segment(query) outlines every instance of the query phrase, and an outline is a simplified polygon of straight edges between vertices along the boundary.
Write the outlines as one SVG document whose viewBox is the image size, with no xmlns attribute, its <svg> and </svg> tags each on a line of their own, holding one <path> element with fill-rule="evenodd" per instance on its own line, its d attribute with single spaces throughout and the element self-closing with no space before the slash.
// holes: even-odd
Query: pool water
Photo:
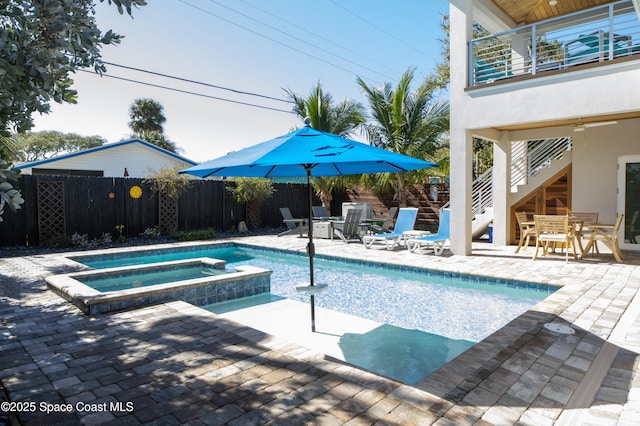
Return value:
<svg viewBox="0 0 640 426">
<path fill-rule="evenodd" d="M 155 270 L 136 271 L 132 270 L 114 273 L 97 274 L 78 278 L 79 281 L 101 292 L 108 292 L 155 285 L 219 275 L 227 272 L 225 270 L 221 270 L 202 264 L 177 267 L 168 267 Z"/>
<path fill-rule="evenodd" d="M 528 283 L 499 281 L 474 277 L 456 277 L 408 268 L 387 268 L 379 265 L 339 261 L 316 256 L 314 260 L 316 284 L 329 284 L 328 290 L 314 297 L 316 306 L 342 312 L 381 323 L 380 327 L 371 332 L 359 335 L 343 335 L 340 342 L 346 361 L 410 385 L 415 383 L 529 309 L 555 291 L 556 287 Z M 95 268 L 103 268 L 202 257 L 209 257 L 226 260 L 228 269 L 240 265 L 251 265 L 272 270 L 271 283 L 271 294 L 207 306 L 209 310 L 218 313 L 284 298 L 309 303 L 309 295 L 295 291 L 295 286 L 308 284 L 309 264 L 307 256 L 241 246 L 227 246 L 220 248 L 207 247 L 196 250 L 162 253 L 155 251 L 139 257 L 127 253 L 115 257 L 94 259 L 87 257 L 73 259 Z"/>
</svg>

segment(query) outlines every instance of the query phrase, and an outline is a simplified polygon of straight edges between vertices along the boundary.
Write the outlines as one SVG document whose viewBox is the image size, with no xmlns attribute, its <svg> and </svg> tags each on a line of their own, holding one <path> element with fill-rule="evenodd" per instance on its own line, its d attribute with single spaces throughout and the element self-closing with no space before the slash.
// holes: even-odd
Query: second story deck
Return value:
<svg viewBox="0 0 640 426">
<path fill-rule="evenodd" d="M 632 1 L 625 0 L 525 26 L 512 30 L 477 38 L 469 42 L 469 68 L 468 87 L 477 87 L 493 83 L 564 72 L 626 60 L 640 59 L 640 22 Z"/>
</svg>

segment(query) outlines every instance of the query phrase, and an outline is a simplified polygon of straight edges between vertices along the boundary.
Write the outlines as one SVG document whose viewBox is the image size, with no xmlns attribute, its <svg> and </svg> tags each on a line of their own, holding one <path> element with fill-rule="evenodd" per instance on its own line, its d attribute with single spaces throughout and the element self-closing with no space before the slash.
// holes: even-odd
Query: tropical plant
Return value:
<svg viewBox="0 0 640 426">
<path fill-rule="evenodd" d="M 9 160 L 11 133 L 20 133 L 33 128 L 32 113 L 47 114 L 50 110 L 50 102 L 77 103 L 77 92 L 72 89 L 73 81 L 71 75 L 80 69 L 91 67 L 100 74 L 106 70 L 101 58 L 102 46 L 119 44 L 123 37 L 109 30 L 103 33 L 97 26 L 95 18 L 95 0 L 52 0 L 46 1 L 24 0 L 3 0 L 0 18 L 0 134 L 0 154 L 3 160 Z M 3 176 L 0 185 L 0 197 L 12 208 L 18 208 L 23 201 L 19 192 L 7 180 L 14 174 L 9 163 L 4 163 L 0 171 Z M 131 16 L 133 7 L 146 5 L 146 0 L 105 0 L 110 4 L 115 4 L 120 14 L 126 12 Z"/>
<path fill-rule="evenodd" d="M 233 186 L 226 187 L 228 191 L 232 194 L 235 200 L 246 205 L 247 213 L 247 224 L 250 229 L 258 228 L 260 224 L 260 208 L 263 203 L 271 197 L 275 191 L 272 183 L 269 179 L 259 178 L 235 178 L 230 182 L 233 182 Z"/>
<path fill-rule="evenodd" d="M 42 131 L 38 132 L 28 132 L 15 135 L 16 146 L 15 151 L 15 160 L 27 162 L 46 159 L 60 154 L 78 151 L 101 146 L 108 141 L 102 137 L 98 136 L 83 136 L 73 133 L 64 133 L 56 131 Z"/>
<path fill-rule="evenodd" d="M 358 83 L 364 91 L 369 101 L 373 121 L 364 126 L 369 141 L 372 145 L 395 152 L 422 159 L 426 159 L 434 156 L 443 143 L 443 136 L 449 133 L 449 103 L 438 99 L 433 95 L 439 86 L 433 78 L 427 78 L 413 93 L 410 88 L 415 70 L 410 68 L 402 76 L 394 90 L 390 83 L 385 83 L 380 87 L 370 87 L 359 77 Z M 374 176 L 375 182 L 374 187 L 381 189 L 391 186 L 400 205 L 406 206 L 405 186 L 410 182 L 423 181 L 425 172 L 417 171 L 406 173 L 382 173 Z"/>
<path fill-rule="evenodd" d="M 305 99 L 290 90 L 285 90 L 286 95 L 293 103 L 293 111 L 301 118 L 308 118 L 312 128 L 346 137 L 351 136 L 361 124 L 365 123 L 364 107 L 359 103 L 350 99 L 346 99 L 336 105 L 331 95 L 323 90 L 320 81 Z M 330 207 L 334 190 L 346 190 L 354 181 L 354 177 L 315 177 L 312 182 L 315 192 L 328 212 L 332 211 Z"/>
<path fill-rule="evenodd" d="M 106 70 L 101 58 L 102 46 L 119 44 L 123 37 L 109 30 L 103 33 L 96 25 L 94 0 L 54 0 L 46 1 L 24 0 L 4 0 L 2 6 L 0 41 L 0 114 L 0 136 L 8 136 L 13 132 L 19 133 L 33 128 L 32 113 L 49 113 L 51 100 L 61 103 L 76 103 L 77 92 L 72 89 L 73 80 L 70 76 L 79 69 L 92 67 L 100 74 Z M 107 0 L 109 4 L 115 4 L 121 14 L 125 11 L 131 16 L 132 8 L 145 5 L 147 0 Z"/>
<path fill-rule="evenodd" d="M 163 106 L 158 102 L 149 98 L 141 98 L 135 100 L 129 109 L 130 121 L 128 124 L 134 133 L 133 135 L 162 148 L 175 153 L 177 149 L 174 143 L 167 139 L 164 133 L 163 125 L 166 121 L 163 110 Z"/>
<path fill-rule="evenodd" d="M 15 170 L 12 166 L 3 160 L 0 160 L 0 222 L 4 220 L 2 218 L 5 205 L 9 206 L 14 211 L 18 210 L 24 202 L 24 200 L 20 191 L 14 188 L 10 181 L 17 181 L 20 173 L 19 170 Z"/>
<path fill-rule="evenodd" d="M 162 168 L 157 171 L 153 170 L 149 170 L 147 177 L 141 182 L 144 184 L 148 184 L 152 191 L 162 194 L 171 199 L 176 199 L 191 186 L 192 182 L 186 174 L 178 174 L 182 167 L 176 166 L 172 167 L 166 167 Z"/>
</svg>

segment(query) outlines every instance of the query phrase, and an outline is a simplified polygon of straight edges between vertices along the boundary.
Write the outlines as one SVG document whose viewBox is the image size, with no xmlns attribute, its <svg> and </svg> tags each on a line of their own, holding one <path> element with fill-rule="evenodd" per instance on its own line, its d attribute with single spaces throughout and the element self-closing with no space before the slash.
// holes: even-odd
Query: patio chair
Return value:
<svg viewBox="0 0 640 426">
<path fill-rule="evenodd" d="M 601 30 L 585 35 L 581 35 L 576 39 L 564 43 L 563 47 L 564 51 L 564 58 L 565 66 L 570 66 L 592 62 L 604 61 L 609 58 L 610 50 L 613 49 L 613 57 L 617 57 L 630 55 L 632 52 L 632 40 L 630 36 L 625 36 L 617 34 L 613 34 L 613 44 L 609 38 L 609 33 Z"/>
<path fill-rule="evenodd" d="M 537 232 L 536 243 L 536 250 L 532 259 L 536 261 L 540 247 L 543 247 L 543 256 L 549 255 L 549 249 L 560 243 L 566 249 L 565 256 L 566 263 L 568 259 L 569 248 L 572 248 L 574 257 L 577 258 L 577 254 L 575 246 L 575 227 L 569 224 L 569 220 L 568 215 L 534 215 L 534 221 Z"/>
<path fill-rule="evenodd" d="M 536 237 L 536 229 L 534 223 L 528 219 L 528 214 L 525 212 L 516 212 L 515 215 L 517 223 L 519 227 L 520 234 L 520 238 L 518 246 L 515 251 L 516 254 L 523 246 L 525 251 L 527 247 L 528 248 L 531 237 Z"/>
<path fill-rule="evenodd" d="M 599 213 L 569 212 L 569 222 L 572 223 L 572 222 L 576 224 L 575 233 L 575 237 L 578 243 L 581 253 L 584 253 L 584 247 L 582 243 L 583 240 L 588 240 L 593 232 L 589 227 L 589 225 L 594 225 L 598 223 Z M 594 246 L 595 250 L 597 250 L 597 246 Z"/>
<path fill-rule="evenodd" d="M 330 216 L 328 213 L 327 209 L 323 206 L 312 206 L 312 215 L 314 219 L 317 218 L 326 218 Z"/>
<path fill-rule="evenodd" d="M 391 207 L 389 210 L 387 215 L 383 222 L 380 225 L 376 224 L 372 224 L 369 229 L 372 233 L 377 234 L 389 232 L 394 219 L 398 210 L 398 207 Z"/>
<path fill-rule="evenodd" d="M 283 221 L 286 225 L 288 229 L 285 231 L 278 234 L 278 237 L 298 233 L 301 238 L 304 232 L 308 232 L 308 219 L 304 218 L 294 218 L 291 213 L 289 207 L 281 207 L 280 211 L 283 218 Z"/>
<path fill-rule="evenodd" d="M 381 243 L 385 245 L 388 250 L 393 250 L 398 244 L 402 238 L 405 231 L 413 230 L 417 216 L 418 210 L 417 208 L 400 208 L 394 229 L 392 232 L 385 233 L 374 235 L 365 235 L 362 239 L 365 248 L 369 249 L 376 243 Z"/>
<path fill-rule="evenodd" d="M 444 251 L 445 245 L 450 240 L 450 209 L 443 209 L 442 214 L 440 217 L 438 230 L 436 234 L 426 236 L 413 239 L 407 240 L 407 245 L 411 253 L 412 252 L 416 252 L 424 247 L 432 247 L 435 255 L 440 255 Z"/>
<path fill-rule="evenodd" d="M 624 217 L 624 215 L 619 215 L 614 225 L 609 225 L 597 224 L 593 225 L 593 232 L 585 249 L 585 255 L 590 250 L 592 246 L 597 245 L 598 242 L 602 242 L 611 250 L 613 255 L 617 262 L 622 262 L 622 257 L 617 240 L 620 227 Z"/>
<path fill-rule="evenodd" d="M 361 227 L 360 223 L 362 212 L 360 209 L 349 209 L 344 221 L 331 221 L 331 225 L 333 229 L 333 233 L 343 240 L 343 242 L 348 243 L 351 239 L 355 238 L 359 241 L 361 241 Z"/>
</svg>

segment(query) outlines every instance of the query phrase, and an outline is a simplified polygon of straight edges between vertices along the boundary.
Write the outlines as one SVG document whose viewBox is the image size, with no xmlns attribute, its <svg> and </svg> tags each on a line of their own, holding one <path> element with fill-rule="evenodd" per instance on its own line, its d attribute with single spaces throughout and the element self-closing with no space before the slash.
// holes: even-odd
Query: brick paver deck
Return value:
<svg viewBox="0 0 640 426">
<path fill-rule="evenodd" d="M 566 262 L 561 256 L 531 261 L 531 250 L 515 255 L 513 247 L 474 246 L 474 256 L 412 254 L 404 250 L 365 250 L 361 245 L 319 239 L 316 252 L 355 258 L 424 266 L 430 268 L 556 284 L 563 288 L 413 387 L 361 370 L 297 345 L 222 318 L 181 301 L 89 317 L 45 288 L 44 276 L 70 271 L 70 265 L 57 255 L 48 255 L 0 259 L 0 379 L 5 397 L 22 411 L 13 418 L 25 424 L 288 424 L 382 424 L 389 425 L 427 424 L 448 425 L 471 424 L 637 424 L 640 411 L 640 381 L 638 364 L 640 345 L 640 256 L 628 254 L 624 264 L 616 264 L 611 256 Z M 295 237 L 246 237 L 241 242 L 304 251 L 306 240 Z M 550 322 L 567 324 L 575 334 L 562 335 L 543 327 Z M 5 412 L 0 410 L 0 422 L 9 422 Z"/>
</svg>

